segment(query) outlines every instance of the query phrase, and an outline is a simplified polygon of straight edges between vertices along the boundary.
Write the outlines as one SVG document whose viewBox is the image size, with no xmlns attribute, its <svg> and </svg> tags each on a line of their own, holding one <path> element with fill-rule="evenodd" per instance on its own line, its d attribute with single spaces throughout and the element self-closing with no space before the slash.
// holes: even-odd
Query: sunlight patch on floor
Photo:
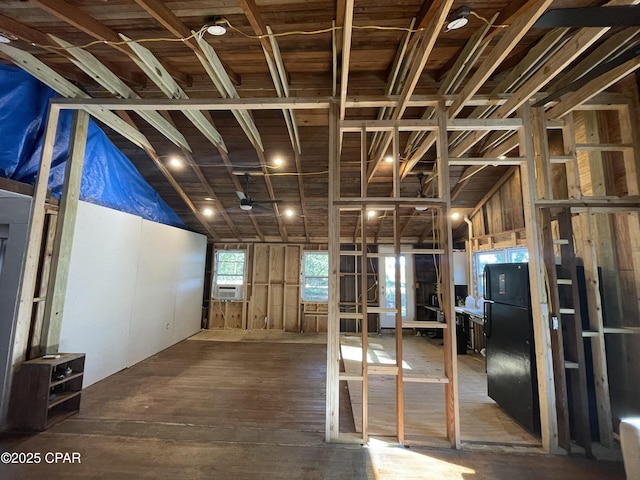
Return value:
<svg viewBox="0 0 640 480">
<path fill-rule="evenodd" d="M 423 479 L 464 480 L 477 473 L 473 469 L 431 457 L 427 454 L 398 446 L 390 446 L 380 440 L 370 439 L 369 445 L 366 449 L 370 462 L 369 477 L 376 480 L 417 479 Z"/>
</svg>

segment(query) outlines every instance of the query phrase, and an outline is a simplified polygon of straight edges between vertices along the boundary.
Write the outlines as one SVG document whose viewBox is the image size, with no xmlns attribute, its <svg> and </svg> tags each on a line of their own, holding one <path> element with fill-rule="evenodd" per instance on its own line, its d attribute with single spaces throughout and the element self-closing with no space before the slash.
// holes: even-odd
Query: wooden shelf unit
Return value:
<svg viewBox="0 0 640 480">
<path fill-rule="evenodd" d="M 85 360 L 85 353 L 60 353 L 55 355 L 58 358 L 49 358 L 43 357 L 27 361 L 22 364 L 16 375 L 10 410 L 10 423 L 12 428 L 17 430 L 38 431 L 43 431 L 79 411 Z"/>
</svg>

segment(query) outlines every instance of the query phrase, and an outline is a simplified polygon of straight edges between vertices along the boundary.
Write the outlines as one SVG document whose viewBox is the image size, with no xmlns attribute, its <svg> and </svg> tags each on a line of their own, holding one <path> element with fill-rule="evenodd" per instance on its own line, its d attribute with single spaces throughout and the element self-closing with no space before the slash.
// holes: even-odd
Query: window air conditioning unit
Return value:
<svg viewBox="0 0 640 480">
<path fill-rule="evenodd" d="M 213 298 L 219 300 L 243 300 L 243 289 L 242 285 L 215 285 L 214 291 Z"/>
</svg>

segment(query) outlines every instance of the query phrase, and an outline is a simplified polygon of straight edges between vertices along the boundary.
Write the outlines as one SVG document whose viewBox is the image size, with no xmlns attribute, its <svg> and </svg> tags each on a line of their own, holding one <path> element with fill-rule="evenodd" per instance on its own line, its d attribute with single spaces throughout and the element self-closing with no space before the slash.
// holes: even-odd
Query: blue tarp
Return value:
<svg viewBox="0 0 640 480">
<path fill-rule="evenodd" d="M 54 91 L 24 71 L 12 66 L 0 65 L 0 176 L 34 185 L 43 146 L 49 100 L 57 95 Z M 90 119 L 80 194 L 81 200 L 136 215 L 156 222 L 183 227 L 183 223 L 173 210 L 161 199 L 157 193 L 144 179 L 129 160 L 112 144 L 102 130 Z M 61 194 L 72 118 L 72 111 L 61 111 L 54 150 L 54 156 L 48 186 L 54 194 Z"/>
</svg>

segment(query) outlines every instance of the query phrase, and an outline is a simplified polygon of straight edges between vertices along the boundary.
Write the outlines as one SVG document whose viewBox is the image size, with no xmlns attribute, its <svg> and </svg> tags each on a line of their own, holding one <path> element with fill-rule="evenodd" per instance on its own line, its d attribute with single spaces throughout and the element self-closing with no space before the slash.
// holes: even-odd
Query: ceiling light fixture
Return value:
<svg viewBox="0 0 640 480">
<path fill-rule="evenodd" d="M 6 44 L 11 42 L 11 39 L 6 36 L 2 34 L 0 34 L 0 43 L 4 43 Z"/>
<path fill-rule="evenodd" d="M 223 18 L 214 18 L 212 25 L 207 25 L 206 30 L 210 35 L 219 36 L 224 35 L 227 31 L 227 27 L 228 21 Z"/>
<path fill-rule="evenodd" d="M 417 178 L 419 182 L 420 187 L 418 193 L 417 198 L 421 199 L 423 198 L 427 198 L 423 191 L 424 188 L 423 183 L 425 177 L 424 173 L 420 172 L 419 174 L 418 172 Z M 416 211 L 425 211 L 429 208 L 425 205 L 419 205 L 414 207 Z"/>
<path fill-rule="evenodd" d="M 279 167 L 283 165 L 283 159 L 280 157 L 278 157 L 274 159 L 273 163 L 275 167 Z"/>
<path fill-rule="evenodd" d="M 285 215 L 290 218 L 293 217 L 294 213 L 295 212 L 291 209 L 287 209 L 285 212 Z"/>
<path fill-rule="evenodd" d="M 500 160 L 505 160 L 507 157 L 505 155 L 501 155 L 497 158 Z"/>
<path fill-rule="evenodd" d="M 385 158 L 385 162 L 388 163 L 393 163 L 394 160 L 392 156 L 388 156 L 386 157 Z"/>
<path fill-rule="evenodd" d="M 460 217 L 460 213 L 458 212 L 454 212 L 451 214 L 451 218 L 454 220 L 456 220 Z"/>
<path fill-rule="evenodd" d="M 182 168 L 184 165 L 183 161 L 180 158 L 176 157 L 172 157 L 169 161 L 169 165 L 174 168 Z"/>
<path fill-rule="evenodd" d="M 466 6 L 462 6 L 454 12 L 451 15 L 445 27 L 445 31 L 455 30 L 464 27 L 469 21 L 468 17 L 471 13 L 471 9 Z"/>
<path fill-rule="evenodd" d="M 214 212 L 211 208 L 206 208 L 201 212 L 206 216 L 212 216 Z"/>
<path fill-rule="evenodd" d="M 372 210 L 369 210 L 367 213 L 367 217 L 370 219 L 372 219 L 376 214 L 376 212 Z"/>
</svg>

